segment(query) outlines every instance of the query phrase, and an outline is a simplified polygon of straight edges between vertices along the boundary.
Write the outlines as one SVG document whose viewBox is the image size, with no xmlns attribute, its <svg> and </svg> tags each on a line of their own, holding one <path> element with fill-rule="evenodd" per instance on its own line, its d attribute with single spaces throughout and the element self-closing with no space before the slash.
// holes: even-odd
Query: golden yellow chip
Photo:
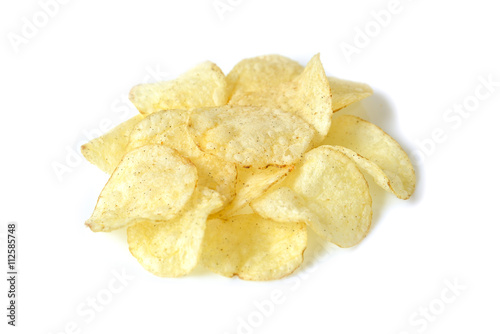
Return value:
<svg viewBox="0 0 500 334">
<path fill-rule="evenodd" d="M 414 169 L 408 156 L 397 142 L 391 137 L 377 126 L 358 117 L 350 115 L 342 115 L 333 120 L 331 129 L 323 144 L 330 145 L 338 145 L 337 149 L 350 157 L 364 170 L 373 176 L 376 183 L 386 190 L 393 193 L 399 198 L 404 199 L 408 199 L 414 191 L 416 181 Z"/>
<path fill-rule="evenodd" d="M 333 100 L 332 110 L 335 112 L 351 104 L 359 101 L 363 99 L 372 95 L 373 91 L 369 85 L 365 84 L 337 78 L 333 77 L 328 77 L 332 94 L 332 102 Z"/>
<path fill-rule="evenodd" d="M 143 267 L 155 275 L 165 277 L 178 277 L 188 273 L 197 265 L 205 230 L 207 218 L 209 214 L 223 205 L 221 196 L 216 192 L 206 188 L 196 189 L 191 198 L 179 215 L 171 220 L 160 222 L 143 221 L 127 228 L 127 237 L 130 251 Z"/>
<path fill-rule="evenodd" d="M 249 204 L 254 199 L 259 197 L 272 186 L 285 178 L 286 175 L 293 170 L 293 166 L 269 166 L 263 169 L 238 167 L 238 174 L 236 186 L 236 195 L 230 204 L 223 209 L 219 214 L 222 217 L 229 217 L 237 213 L 242 208 Z"/>
<path fill-rule="evenodd" d="M 303 67 L 297 62 L 284 56 L 276 55 L 266 55 L 245 59 L 236 64 L 227 76 L 228 88 L 231 97 L 234 93 L 241 94 L 245 92 L 262 91 L 266 87 L 272 89 L 279 85 L 290 81 L 302 73 Z"/>
<path fill-rule="evenodd" d="M 264 217 L 278 221 L 305 221 L 319 235 L 325 239 L 342 247 L 351 247 L 360 242 L 368 233 L 371 223 L 372 212 L 371 205 L 372 204 L 367 182 L 353 161 L 342 153 L 329 146 L 321 146 L 308 152 L 305 156 L 301 165 L 296 166 L 295 170 L 280 184 L 277 190 L 271 189 L 262 197 L 252 202 L 251 206 L 255 212 Z"/>
<path fill-rule="evenodd" d="M 198 185 L 207 187 L 220 193 L 225 199 L 226 205 L 234 198 L 237 174 L 236 164 L 227 162 L 215 156 L 202 152 L 190 137 L 187 131 L 188 112 L 184 110 L 166 110 L 157 112 L 148 116 L 136 125 L 130 135 L 129 150 L 149 144 L 165 145 L 176 150 L 185 157 L 190 159 L 197 169 L 199 178 Z"/>
<path fill-rule="evenodd" d="M 227 220 L 219 219 L 209 219 L 202 248 L 201 263 L 210 270 L 218 274 L 229 277 L 236 276 L 246 280 L 268 280 L 279 279 L 292 273 L 303 261 L 303 255 L 307 242 L 307 232 L 306 225 L 302 223 L 280 223 L 265 219 L 253 214 L 235 216 Z"/>
<path fill-rule="evenodd" d="M 141 84 L 133 87 L 129 94 L 129 99 L 144 116 L 161 110 L 174 109 L 188 109 L 202 107 L 218 106 L 226 104 L 228 99 L 227 82 L 224 74 L 216 64 L 207 61 L 197 66 L 174 80 L 148 84 Z"/>
<path fill-rule="evenodd" d="M 127 151 L 130 133 L 136 124 L 143 119 L 143 116 L 139 114 L 120 124 L 104 135 L 92 140 L 81 147 L 81 152 L 86 159 L 106 173 L 111 174 L 114 170 Z"/>
<path fill-rule="evenodd" d="M 300 159 L 304 152 L 310 148 L 312 139 L 315 131 L 301 118 L 281 110 L 261 107 L 241 106 L 225 106 L 214 108 L 203 108 L 192 110 L 188 125 L 188 129 L 196 144 L 204 152 L 215 155 L 222 159 L 246 167 L 264 168 L 269 165 L 276 165 L 281 166 L 293 164 Z"/>
<path fill-rule="evenodd" d="M 247 105 L 277 108 L 299 116 L 314 127 L 316 133 L 313 142 L 314 145 L 318 144 L 327 134 L 330 126 L 332 113 L 332 99 L 329 82 L 322 65 L 318 54 L 312 58 L 302 72 L 290 81 L 282 83 L 273 87 L 264 86 L 257 90 L 249 91 L 245 89 L 239 90 L 237 84 L 229 101 L 229 105 L 249 106 Z"/>
<path fill-rule="evenodd" d="M 174 218 L 189 200 L 196 186 L 198 178 L 196 168 L 190 161 L 182 157 L 173 149 L 160 145 L 147 145 L 136 149 L 126 154 L 111 176 L 100 195 L 93 213 L 86 223 L 93 231 L 108 231 L 120 228 L 144 220 L 162 221 Z"/>
</svg>

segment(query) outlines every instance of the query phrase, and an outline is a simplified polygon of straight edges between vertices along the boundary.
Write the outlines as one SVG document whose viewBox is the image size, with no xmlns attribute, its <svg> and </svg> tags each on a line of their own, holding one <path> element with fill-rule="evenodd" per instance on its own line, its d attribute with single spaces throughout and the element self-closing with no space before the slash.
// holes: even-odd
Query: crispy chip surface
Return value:
<svg viewBox="0 0 500 334">
<path fill-rule="evenodd" d="M 252 202 L 251 206 L 255 212 L 264 217 L 283 222 L 288 221 L 292 222 L 305 221 L 319 235 L 325 239 L 342 247 L 351 247 L 360 242 L 367 234 L 371 224 L 372 211 L 371 206 L 371 199 L 366 180 L 353 161 L 342 153 L 329 146 L 321 146 L 308 152 L 299 166 L 281 183 L 277 189 L 271 189 L 262 197 Z"/>
<path fill-rule="evenodd" d="M 346 107 L 351 104 L 359 101 L 372 95 L 373 91 L 369 85 L 352 81 L 337 78 L 333 77 L 328 77 L 329 82 L 332 94 L 332 102 L 333 100 L 332 109 L 334 112 Z"/>
<path fill-rule="evenodd" d="M 220 212 L 220 217 L 229 217 L 235 214 L 238 210 L 242 208 L 253 200 L 259 197 L 272 186 L 285 178 L 287 174 L 293 170 L 293 166 L 269 166 L 263 169 L 238 167 L 238 174 L 236 186 L 236 195 L 230 204 Z"/>
<path fill-rule="evenodd" d="M 132 88 L 129 94 L 129 99 L 144 116 L 161 110 L 174 109 L 185 109 L 225 105 L 228 99 L 227 82 L 224 74 L 216 64 L 207 61 L 199 65 L 180 76 L 176 80 L 147 84 L 141 84 Z"/>
<path fill-rule="evenodd" d="M 244 280 L 271 280 L 281 278 L 293 272 L 303 262 L 303 255 L 307 242 L 307 234 L 306 225 L 302 223 L 280 223 L 266 219 L 254 214 L 234 216 L 227 220 L 219 219 L 209 219 L 202 248 L 201 263 L 210 270 L 218 274 L 229 277 L 236 275 Z"/>
<path fill-rule="evenodd" d="M 238 105 L 242 106 L 247 105 L 260 106 L 280 109 L 299 116 L 314 127 L 316 133 L 312 143 L 317 144 L 327 135 L 330 126 L 332 111 L 332 99 L 329 82 L 320 60 L 319 55 L 315 55 L 299 75 L 288 81 L 282 79 L 279 85 L 270 87 L 264 86 L 258 89 L 252 91 L 246 90 L 246 85 L 242 84 L 245 89 L 239 90 L 237 84 L 229 101 L 229 105 Z"/>
<path fill-rule="evenodd" d="M 126 152 L 129 141 L 129 137 L 130 133 L 136 124 L 142 120 L 143 116 L 139 114 L 120 124 L 107 133 L 84 144 L 81 148 L 81 152 L 86 159 L 106 173 L 111 174 L 114 170 Z"/>
<path fill-rule="evenodd" d="M 305 151 L 310 148 L 311 142 L 315 131 L 301 118 L 278 109 L 246 106 L 226 106 L 214 108 L 203 108 L 192 110 L 187 128 L 195 142 L 202 151 L 215 155 L 224 160 L 235 163 L 244 167 L 250 167 L 263 168 L 269 165 L 276 165 L 280 166 L 292 164 L 299 160 Z"/>
<path fill-rule="evenodd" d="M 278 55 L 266 55 L 245 59 L 236 64 L 227 76 L 228 85 L 228 89 L 230 96 L 235 94 L 239 95 L 245 93 L 259 91 L 263 91 L 264 87 L 269 88 L 273 88 L 281 84 L 289 82 L 302 73 L 303 67 L 298 62 L 286 57 Z"/>
<path fill-rule="evenodd" d="M 185 157 L 189 158 L 196 167 L 198 171 L 198 186 L 205 186 L 218 192 L 225 198 L 225 203 L 229 203 L 235 197 L 235 192 L 237 173 L 236 164 L 225 161 L 213 155 L 202 152 L 196 145 L 187 132 L 187 123 L 189 115 L 187 111 L 183 110 L 166 110 L 157 112 L 148 116 L 136 125 L 130 135 L 129 150 L 146 145 L 152 144 L 165 145 L 176 150 Z"/>
<path fill-rule="evenodd" d="M 143 221 L 128 227 L 127 232 L 127 237 L 130 251 L 143 267 L 155 275 L 163 277 L 178 277 L 189 273 L 197 264 L 200 253 L 208 215 L 223 205 L 222 197 L 216 192 L 207 188 L 197 189 L 190 200 L 178 216 L 168 221 L 159 222 Z"/>
<path fill-rule="evenodd" d="M 377 126 L 367 121 L 355 116 L 349 115 L 342 115 L 333 120 L 331 129 L 323 144 L 338 145 L 337 149 L 350 157 L 364 170 L 373 176 L 376 183 L 386 190 L 393 193 L 399 198 L 404 199 L 408 199 L 414 191 L 416 182 L 415 171 L 407 154 L 395 140 Z"/>
<path fill-rule="evenodd" d="M 188 111 L 179 109 L 173 109 L 171 110 L 163 110 L 147 116 L 134 127 L 130 134 L 129 149 L 132 149 L 146 145 L 152 144 L 165 145 L 175 149 L 184 156 L 198 155 L 200 151 L 194 142 L 189 137 L 187 130 L 187 123 L 189 115 Z"/>
<path fill-rule="evenodd" d="M 100 195 L 93 213 L 86 223 L 93 231 L 109 231 L 144 220 L 162 221 L 174 218 L 189 200 L 196 186 L 198 178 L 196 168 L 190 161 L 182 157 L 173 149 L 160 145 L 147 145 L 136 149 L 126 154 L 111 176 Z"/>
<path fill-rule="evenodd" d="M 250 205 L 254 211 L 264 218 L 271 219 L 278 222 L 284 223 L 306 222 L 309 224 L 318 218 L 315 216 L 313 211 L 309 209 L 306 200 L 299 195 L 299 194 L 288 187 L 283 185 L 274 188 L 264 195 L 252 201 Z"/>
</svg>

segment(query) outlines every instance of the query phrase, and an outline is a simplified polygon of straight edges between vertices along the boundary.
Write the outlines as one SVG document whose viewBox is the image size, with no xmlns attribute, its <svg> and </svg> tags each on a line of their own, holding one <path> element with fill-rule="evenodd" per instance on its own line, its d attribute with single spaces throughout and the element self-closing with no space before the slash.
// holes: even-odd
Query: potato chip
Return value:
<svg viewBox="0 0 500 334">
<path fill-rule="evenodd" d="M 307 232 L 306 225 L 302 223 L 278 223 L 258 216 L 254 214 L 235 216 L 227 220 L 219 219 L 208 219 L 202 249 L 201 262 L 206 268 L 218 274 L 229 277 L 236 275 L 244 280 L 268 280 L 279 279 L 292 273 L 303 261 L 303 255 L 307 242 Z"/>
<path fill-rule="evenodd" d="M 329 82 L 332 94 L 332 99 L 333 103 L 332 107 L 333 113 L 351 104 L 359 101 L 363 99 L 372 95 L 373 91 L 369 85 L 352 81 L 337 78 L 333 77 L 328 77 Z"/>
<path fill-rule="evenodd" d="M 325 239 L 341 247 L 351 247 L 360 242 L 367 234 L 371 224 L 372 211 L 371 206 L 371 199 L 367 183 L 363 175 L 352 160 L 330 146 L 321 146 L 308 152 L 301 163 L 282 183 L 276 194 L 274 189 L 269 190 L 264 196 L 252 202 L 251 206 L 255 212 L 264 217 L 278 221 L 288 221 L 292 222 L 305 221 L 319 235 Z"/>
<path fill-rule="evenodd" d="M 137 115 L 120 124 L 107 133 L 84 144 L 81 148 L 81 152 L 86 159 L 106 173 L 111 174 L 125 154 L 129 140 L 129 134 L 136 124 L 143 119 L 143 115 Z"/>
<path fill-rule="evenodd" d="M 227 76 L 230 97 L 234 97 L 231 103 L 242 105 L 236 101 L 248 94 L 254 99 L 258 99 L 258 95 L 270 89 L 274 89 L 280 85 L 291 81 L 302 73 L 305 68 L 295 61 L 283 56 L 275 55 L 266 55 L 242 60 L 236 65 Z M 330 87 L 332 95 L 332 111 L 335 112 L 349 105 L 372 95 L 373 91 L 369 85 L 362 83 L 351 81 L 329 76 L 327 77 Z M 260 92 L 256 94 L 253 92 Z"/>
<path fill-rule="evenodd" d="M 157 112 L 148 116 L 136 125 L 130 136 L 129 150 L 146 145 L 152 144 L 165 145 L 176 150 L 185 157 L 189 158 L 196 167 L 198 171 L 198 185 L 207 187 L 220 193 L 225 199 L 226 205 L 234 198 L 237 174 L 236 164 L 227 162 L 215 156 L 202 152 L 190 137 L 187 131 L 188 112 L 184 110 L 166 110 Z"/>
<path fill-rule="evenodd" d="M 163 277 L 178 277 L 189 273 L 197 264 L 205 231 L 207 218 L 210 213 L 223 205 L 221 196 L 216 192 L 206 188 L 196 189 L 190 200 L 178 216 L 168 221 L 160 222 L 143 221 L 128 227 L 127 232 L 127 237 L 130 251 L 143 267 L 155 275 Z"/>
<path fill-rule="evenodd" d="M 237 174 L 237 169 L 235 164 L 227 162 L 215 156 L 209 154 L 203 153 L 201 155 L 188 157 L 197 168 L 199 177 L 198 184 L 200 185 L 216 191 L 224 197 L 224 205 L 229 203 L 234 199 L 236 194 Z"/>
<path fill-rule="evenodd" d="M 277 222 L 286 223 L 307 222 L 309 225 L 311 221 L 317 220 L 313 211 L 309 209 L 306 201 L 296 192 L 284 185 L 280 184 L 279 186 L 271 188 L 271 190 L 260 197 L 250 202 L 250 205 L 253 210 L 261 216 L 267 219 L 271 219 Z"/>
<path fill-rule="evenodd" d="M 100 195 L 93 213 L 86 223 L 93 231 L 109 231 L 144 220 L 162 221 L 174 218 L 181 210 L 190 198 L 196 186 L 198 177 L 196 167 L 188 160 L 179 155 L 175 150 L 161 145 L 147 145 L 136 149 L 126 154 L 111 176 Z"/>
<path fill-rule="evenodd" d="M 189 115 L 188 111 L 179 109 L 159 111 L 146 117 L 136 125 L 130 134 L 129 145 L 129 149 L 133 149 L 139 147 L 150 144 L 165 145 L 175 149 L 184 156 L 188 156 L 197 155 L 201 152 L 196 145 L 190 138 L 187 132 L 187 123 Z"/>
<path fill-rule="evenodd" d="M 222 217 L 229 217 L 235 214 L 239 210 L 249 203 L 254 199 L 259 197 L 272 186 L 285 178 L 287 174 L 293 170 L 293 166 L 285 166 L 281 167 L 275 166 L 269 166 L 263 169 L 238 167 L 238 175 L 236 185 L 236 195 L 230 204 L 222 210 L 219 214 Z"/>
<path fill-rule="evenodd" d="M 180 76 L 175 80 L 162 82 L 138 85 L 132 88 L 129 94 L 129 99 L 144 116 L 161 110 L 174 109 L 187 109 L 203 107 L 218 106 L 226 104 L 228 100 L 227 82 L 225 76 L 218 66 L 211 62 L 204 62 Z"/>
<path fill-rule="evenodd" d="M 245 59 L 236 64 L 227 76 L 228 88 L 230 96 L 234 94 L 239 94 L 257 91 L 263 91 L 265 87 L 272 89 L 279 85 L 290 81 L 302 73 L 303 67 L 297 62 L 286 57 L 278 55 L 266 55 Z"/>
<path fill-rule="evenodd" d="M 250 167 L 263 168 L 269 165 L 289 165 L 298 161 L 306 150 L 310 148 L 311 142 L 315 131 L 301 118 L 278 109 L 244 106 L 246 107 L 237 107 L 225 106 L 213 108 L 203 108 L 192 110 L 188 125 L 188 130 L 195 142 L 202 151 L 215 155 L 224 160 L 235 163 L 244 167 Z"/>
<path fill-rule="evenodd" d="M 342 115 L 333 120 L 331 129 L 323 144 L 343 146 L 337 149 L 350 157 L 364 170 L 373 176 L 376 183 L 384 189 L 395 194 L 399 198 L 404 199 L 408 199 L 414 191 L 416 181 L 414 169 L 408 156 L 397 142 L 391 137 L 377 126 L 358 117 L 350 115 Z"/>
<path fill-rule="evenodd" d="M 229 104 L 243 106 L 247 105 L 277 108 L 299 116 L 314 127 L 316 133 L 312 144 L 318 144 L 327 134 L 330 126 L 332 111 L 332 98 L 329 83 L 319 57 L 319 55 L 315 55 L 309 62 L 302 72 L 291 80 L 272 87 L 263 86 L 259 89 L 252 91 L 246 90 L 247 84 L 241 83 L 245 89 L 239 90 L 237 84 L 230 99 Z"/>
</svg>

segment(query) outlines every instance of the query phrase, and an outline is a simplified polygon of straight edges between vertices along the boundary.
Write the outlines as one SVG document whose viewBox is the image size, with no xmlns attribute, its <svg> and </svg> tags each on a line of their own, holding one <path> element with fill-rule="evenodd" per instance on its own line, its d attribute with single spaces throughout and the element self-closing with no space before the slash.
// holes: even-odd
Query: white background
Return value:
<svg viewBox="0 0 500 334">
<path fill-rule="evenodd" d="M 69 1 L 52 8 L 53 15 L 46 21 L 39 1 L 4 1 L 0 6 L 1 38 L 0 87 L 1 127 L 0 219 L 1 269 L 6 266 L 6 223 L 13 221 L 18 223 L 18 328 L 6 326 L 7 284 L 2 269 L 0 289 L 1 333 L 19 333 L 181 333 L 499 333 L 500 294 L 498 192 L 498 163 L 500 88 L 499 15 L 491 0 L 459 1 L 402 0 L 390 22 L 381 28 L 372 15 L 388 8 L 390 1 L 307 1 L 221 0 L 231 8 L 219 16 L 212 0 L 188 1 Z M 371 84 L 376 94 L 349 109 L 382 127 L 401 143 L 414 160 L 418 178 L 416 194 L 406 202 L 374 189 L 374 220 L 371 232 L 359 246 L 349 249 L 306 253 L 307 266 L 286 279 L 270 282 L 248 282 L 220 277 L 200 269 L 182 279 L 157 278 L 145 271 L 129 253 L 123 231 L 99 235 L 84 227 L 107 176 L 75 154 L 87 137 L 121 121 L 126 113 L 133 113 L 124 98 L 134 84 L 172 78 L 200 62 L 212 59 L 227 73 L 240 59 L 263 54 L 278 53 L 305 63 L 319 51 L 327 74 Z M 358 31 L 369 27 L 371 36 L 350 58 L 343 54 L 341 45 L 354 44 Z M 16 47 L 10 41 L 27 33 L 26 21 L 41 26 Z M 470 102 L 466 117 L 446 110 Z M 496 87 L 481 87 L 481 77 L 498 83 Z M 65 165 L 69 168 L 58 177 L 54 165 Z M 438 143 L 431 143 L 433 134 L 440 133 Z M 125 274 L 125 282 L 117 281 L 114 276 Z M 271 306 L 270 298 L 276 295 L 282 296 Z M 97 312 L 89 304 L 97 298 Z M 454 294 L 447 285 L 459 285 Z M 477 88 L 483 99 L 473 98 Z"/>
</svg>

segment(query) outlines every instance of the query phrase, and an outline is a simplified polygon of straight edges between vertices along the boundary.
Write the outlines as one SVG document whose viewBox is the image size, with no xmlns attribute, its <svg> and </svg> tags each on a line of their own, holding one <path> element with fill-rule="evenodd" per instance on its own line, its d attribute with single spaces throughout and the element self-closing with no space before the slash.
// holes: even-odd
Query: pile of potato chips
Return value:
<svg viewBox="0 0 500 334">
<path fill-rule="evenodd" d="M 130 251 L 145 269 L 158 276 L 176 277 L 188 274 L 199 263 L 217 274 L 251 280 L 273 280 L 288 275 L 301 265 L 307 244 L 307 226 L 323 238 L 341 247 L 350 247 L 359 243 L 369 232 L 372 216 L 372 201 L 364 174 L 371 175 L 378 185 L 402 199 L 408 199 L 415 189 L 415 174 L 409 158 L 396 141 L 376 126 L 360 118 L 348 115 L 336 116 L 335 112 L 372 94 L 371 88 L 367 85 L 326 76 L 318 54 L 314 56 L 305 67 L 286 57 L 271 55 L 246 59 L 237 64 L 227 76 L 212 62 L 204 62 L 172 81 L 138 85 L 132 88 L 129 97 L 140 113 L 102 136 L 82 146 L 82 153 L 89 161 L 111 175 L 100 195 L 93 213 L 86 223 L 94 231 L 108 231 L 126 227 Z"/>
</svg>

